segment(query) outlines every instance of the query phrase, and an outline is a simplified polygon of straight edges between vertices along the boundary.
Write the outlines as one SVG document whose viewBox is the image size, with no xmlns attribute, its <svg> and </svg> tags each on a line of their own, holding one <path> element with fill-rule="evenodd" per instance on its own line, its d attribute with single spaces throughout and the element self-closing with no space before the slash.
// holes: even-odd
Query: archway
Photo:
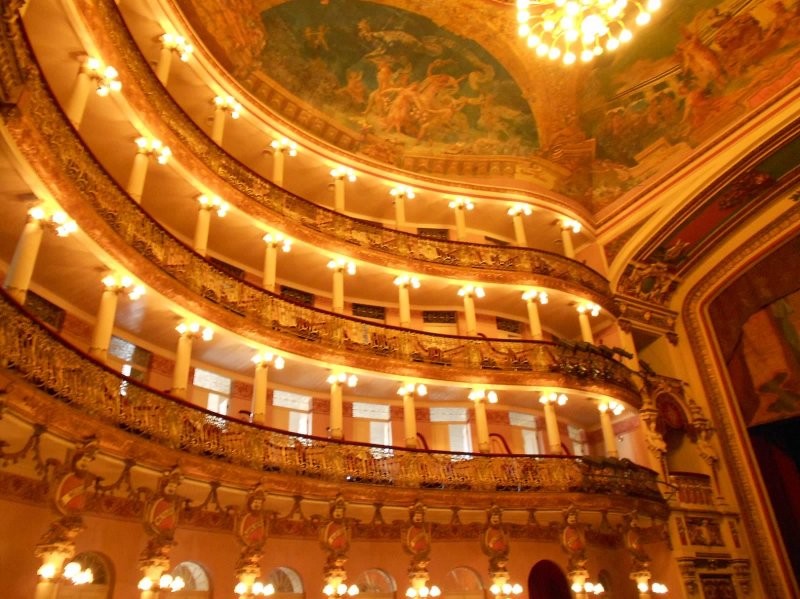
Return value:
<svg viewBox="0 0 800 599">
<path fill-rule="evenodd" d="M 189 561 L 185 561 L 176 565 L 170 574 L 174 577 L 180 576 L 183 580 L 185 585 L 179 592 L 169 593 L 176 599 L 209 599 L 211 596 L 211 589 L 210 580 L 204 567 L 197 562 Z"/>
<path fill-rule="evenodd" d="M 65 584 L 60 586 L 57 593 L 57 599 L 106 599 L 111 596 L 113 577 L 113 569 L 110 561 L 106 556 L 96 552 L 82 552 L 70 561 L 80 564 L 81 568 L 91 570 L 93 577 L 92 583 L 74 586 Z"/>
<path fill-rule="evenodd" d="M 528 579 L 529 599 L 571 599 L 571 591 L 566 576 L 558 565 L 549 560 L 541 560 L 534 565 L 530 572 Z"/>
<path fill-rule="evenodd" d="M 444 581 L 443 588 L 443 595 L 445 599 L 482 599 L 484 596 L 484 586 L 480 576 L 476 571 L 471 568 L 463 566 L 459 566 L 449 571 Z"/>
</svg>

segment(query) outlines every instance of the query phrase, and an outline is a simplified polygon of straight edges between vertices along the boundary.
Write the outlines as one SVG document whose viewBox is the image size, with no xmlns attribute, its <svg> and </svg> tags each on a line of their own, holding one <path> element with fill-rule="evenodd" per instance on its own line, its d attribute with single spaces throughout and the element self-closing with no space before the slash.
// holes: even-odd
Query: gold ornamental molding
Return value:
<svg viewBox="0 0 800 599">
<path fill-rule="evenodd" d="M 18 102 L 4 105 L 3 115 L 6 127 L 17 148 L 84 232 L 130 270 L 165 297 L 225 328 L 283 351 L 359 369 L 419 378 L 481 382 L 490 375 L 496 385 L 554 386 L 580 389 L 592 394 L 615 397 L 638 408 L 641 403 L 633 373 L 621 363 L 601 353 L 573 346 L 537 341 L 516 341 L 452 337 L 386 326 L 299 305 L 236 278 L 214 266 L 161 227 L 132 201 L 101 167 L 76 134 L 52 97 L 20 31 L 16 37 L 9 33 L 16 56 L 5 53 L 0 58 L 6 66 L 0 69 L 4 89 L 23 86 Z M 14 81 L 14 73 L 26 72 L 25 81 Z M 25 69 L 10 68 L 21 64 Z"/>
</svg>

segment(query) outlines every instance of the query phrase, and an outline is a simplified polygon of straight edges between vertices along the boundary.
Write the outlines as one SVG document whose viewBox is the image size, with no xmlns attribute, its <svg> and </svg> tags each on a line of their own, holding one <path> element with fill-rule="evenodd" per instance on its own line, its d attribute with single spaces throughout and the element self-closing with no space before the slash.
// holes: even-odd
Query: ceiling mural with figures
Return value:
<svg viewBox="0 0 800 599">
<path fill-rule="evenodd" d="M 741 120 L 800 81 L 800 4 L 795 0 L 700 0 L 693 2 L 667 1 L 652 23 L 636 33 L 632 42 L 585 65 L 564 66 L 537 59 L 514 34 L 514 7 L 499 2 L 391 0 L 372 1 L 316 0 L 234 0 L 224 3 L 176 0 L 195 31 L 220 62 L 252 93 L 277 113 L 312 135 L 339 148 L 401 170 L 450 178 L 510 180 L 517 186 L 552 190 L 575 200 L 596 213 L 649 179 L 685 161 L 699 145 Z M 467 25 L 476 14 L 508 20 L 504 24 Z M 495 32 L 507 29 L 500 39 Z"/>
</svg>

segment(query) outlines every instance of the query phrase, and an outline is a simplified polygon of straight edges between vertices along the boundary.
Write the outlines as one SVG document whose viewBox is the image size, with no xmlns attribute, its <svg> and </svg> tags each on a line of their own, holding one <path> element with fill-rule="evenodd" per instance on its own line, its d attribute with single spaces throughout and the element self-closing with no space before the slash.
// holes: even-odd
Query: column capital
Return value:
<svg viewBox="0 0 800 599">
<path fill-rule="evenodd" d="M 343 258 L 333 258 L 328 262 L 327 267 L 335 272 L 341 273 L 346 272 L 350 275 L 356 275 L 356 266 L 354 262 Z"/>
<path fill-rule="evenodd" d="M 332 388 L 339 387 L 343 385 L 352 388 L 356 387 L 358 382 L 358 377 L 354 374 L 349 374 L 345 372 L 331 372 L 327 378 L 327 382 Z"/>
<path fill-rule="evenodd" d="M 123 291 L 128 291 L 129 298 L 134 301 L 139 299 L 146 293 L 146 289 L 144 285 L 139 283 L 137 284 L 132 277 L 125 275 L 119 275 L 109 274 L 102 279 L 105 291 L 113 292 L 118 294 Z"/>
<path fill-rule="evenodd" d="M 507 214 L 512 217 L 523 216 L 530 216 L 532 213 L 532 208 L 530 205 L 519 203 L 515 203 L 508 209 Z"/>
<path fill-rule="evenodd" d="M 598 400 L 597 405 L 599 412 L 604 413 L 609 413 L 609 412 L 615 416 L 621 415 L 625 408 L 623 404 L 614 400 L 605 400 Z"/>
<path fill-rule="evenodd" d="M 68 216 L 65 212 L 58 210 L 49 210 L 41 206 L 35 206 L 28 211 L 28 217 L 27 222 L 39 224 L 43 228 L 47 225 L 51 226 L 59 237 L 66 237 L 78 231 L 78 224 Z"/>
<path fill-rule="evenodd" d="M 118 71 L 112 66 L 108 65 L 104 65 L 100 59 L 95 57 L 87 57 L 83 62 L 81 66 L 81 73 L 85 74 L 97 85 L 96 92 L 101 97 L 107 96 L 111 92 L 117 92 L 121 90 L 122 84 L 118 78 Z"/>
<path fill-rule="evenodd" d="M 564 218 L 560 220 L 560 227 L 563 232 L 568 230 L 576 234 L 580 232 L 582 228 L 581 223 L 574 219 L 570 218 Z"/>
<path fill-rule="evenodd" d="M 164 49 L 171 51 L 179 55 L 180 60 L 183 62 L 188 62 L 194 51 L 194 47 L 182 36 L 170 33 L 164 33 L 159 38 Z"/>
<path fill-rule="evenodd" d="M 335 180 L 342 181 L 346 180 L 350 182 L 355 182 L 357 178 L 355 172 L 351 168 L 339 165 L 330 170 L 330 174 Z"/>
<path fill-rule="evenodd" d="M 471 199 L 464 197 L 458 196 L 449 202 L 448 206 L 452 209 L 459 210 L 463 210 L 470 211 L 474 209 L 474 204 Z"/>
<path fill-rule="evenodd" d="M 485 297 L 485 292 L 483 288 L 479 286 L 465 285 L 458 290 L 458 294 L 460 297 L 471 298 L 481 298 Z"/>
<path fill-rule="evenodd" d="M 254 364 L 256 368 L 267 368 L 272 365 L 277 370 L 283 369 L 285 365 L 285 360 L 282 356 L 276 355 L 271 352 L 259 352 L 250 359 Z"/>
<path fill-rule="evenodd" d="M 230 95 L 216 95 L 212 101 L 212 102 L 216 109 L 226 113 L 229 113 L 232 119 L 238 119 L 241 115 L 243 111 L 243 106 Z"/>
<path fill-rule="evenodd" d="M 413 396 L 423 397 L 427 395 L 427 387 L 423 384 L 419 383 L 407 382 L 409 383 L 404 383 L 399 387 L 397 394 L 402 397 Z"/>
<path fill-rule="evenodd" d="M 476 388 L 469 392 L 468 399 L 476 403 L 482 402 L 486 402 L 492 404 L 497 403 L 498 399 L 497 393 L 494 391 L 481 388 Z"/>
<path fill-rule="evenodd" d="M 155 156 L 158 163 L 163 165 L 167 163 L 172 154 L 171 149 L 158 139 L 154 138 L 149 138 L 144 136 L 140 136 L 135 141 L 137 147 L 138 153 L 147 156 Z"/>
<path fill-rule="evenodd" d="M 539 403 L 545 405 L 557 405 L 561 406 L 565 405 L 568 401 L 568 396 L 563 393 L 559 393 L 552 391 L 554 392 L 546 392 L 541 394 L 539 399 Z"/>
<path fill-rule="evenodd" d="M 400 288 L 412 288 L 416 289 L 420 288 L 420 282 L 418 278 L 410 275 L 399 275 L 394 279 L 393 283 Z"/>
<path fill-rule="evenodd" d="M 213 337 L 213 330 L 209 327 L 204 327 L 196 322 L 186 323 L 188 322 L 182 322 L 176 327 L 176 331 L 182 336 L 193 338 L 199 337 L 206 341 L 210 341 Z"/>
<path fill-rule="evenodd" d="M 546 305 L 549 301 L 549 296 L 547 292 L 539 290 L 532 289 L 524 291 L 522 295 L 522 299 L 527 302 L 533 302 L 537 300 L 539 304 Z"/>
<path fill-rule="evenodd" d="M 397 185 L 390 190 L 390 194 L 393 198 L 402 199 L 413 199 L 416 197 L 414 189 L 408 186 L 404 185 Z"/>
<path fill-rule="evenodd" d="M 292 239 L 289 238 L 278 232 L 266 233 L 261 239 L 269 246 L 274 248 L 281 247 L 282 251 L 287 253 L 290 252 L 292 244 Z"/>
<path fill-rule="evenodd" d="M 202 194 L 196 198 L 200 205 L 200 209 L 210 211 L 215 210 L 218 216 L 222 218 L 225 217 L 230 207 L 230 205 L 217 195 L 209 196 Z"/>
<path fill-rule="evenodd" d="M 590 315 L 594 317 L 598 316 L 601 310 L 600 306 L 592 302 L 580 301 L 576 306 L 576 311 L 580 314 L 586 314 Z"/>
<path fill-rule="evenodd" d="M 275 139 L 270 143 L 270 147 L 273 153 L 277 153 L 293 157 L 297 155 L 297 144 L 285 137 L 279 139 Z"/>
</svg>

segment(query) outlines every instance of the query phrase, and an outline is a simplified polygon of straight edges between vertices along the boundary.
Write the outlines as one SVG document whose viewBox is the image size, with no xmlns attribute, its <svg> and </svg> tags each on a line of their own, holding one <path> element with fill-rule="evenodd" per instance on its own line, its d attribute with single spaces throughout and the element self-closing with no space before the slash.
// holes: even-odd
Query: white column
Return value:
<svg viewBox="0 0 800 599">
<path fill-rule="evenodd" d="M 532 208 L 526 204 L 515 204 L 508 210 L 507 214 L 512 217 L 512 222 L 514 230 L 516 245 L 520 247 L 527 247 L 527 239 L 524 227 L 523 216 L 528 216 L 532 214 Z"/>
<path fill-rule="evenodd" d="M 297 155 L 297 145 L 293 142 L 286 138 L 272 140 L 270 145 L 272 149 L 273 161 L 273 183 L 280 187 L 284 186 L 285 162 L 286 155 L 292 157 Z"/>
<path fill-rule="evenodd" d="M 225 109 L 220 105 L 215 104 L 211 135 L 212 140 L 218 145 L 222 146 L 226 113 Z"/>
<path fill-rule="evenodd" d="M 527 247 L 528 244 L 521 212 L 512 216 L 512 220 L 515 236 L 516 245 L 520 247 Z"/>
<path fill-rule="evenodd" d="M 169 47 L 164 41 L 162 35 L 162 45 L 155 71 L 157 77 L 164 87 L 166 88 L 169 77 L 172 62 L 173 48 Z"/>
<path fill-rule="evenodd" d="M 561 237 L 564 253 L 565 256 L 574 260 L 575 255 L 572 237 L 572 233 L 576 234 L 580 232 L 581 228 L 581 224 L 573 219 L 566 218 L 561 221 Z"/>
<path fill-rule="evenodd" d="M 398 185 L 389 192 L 394 199 L 396 227 L 399 228 L 406 224 L 405 209 L 405 203 L 406 199 L 414 199 L 415 193 L 412 188 L 404 185 Z"/>
<path fill-rule="evenodd" d="M 395 215 L 396 225 L 398 228 L 404 226 L 406 222 L 405 211 L 405 194 L 400 194 L 395 197 L 394 203 L 395 209 Z"/>
<path fill-rule="evenodd" d="M 339 440 L 343 439 L 343 397 L 342 382 L 336 381 L 331 384 L 330 399 L 330 438 Z"/>
<path fill-rule="evenodd" d="M 43 223 L 39 219 L 30 214 L 19 239 L 6 276 L 4 286 L 15 300 L 21 304 L 25 302 L 27 292 L 29 288 L 43 235 Z"/>
<path fill-rule="evenodd" d="M 409 327 L 411 318 L 410 311 L 410 301 L 408 284 L 398 286 L 399 302 L 399 325 L 402 327 Z"/>
<path fill-rule="evenodd" d="M 461 197 L 457 197 L 448 203 L 449 207 L 454 210 L 455 214 L 456 230 L 456 239 L 459 241 L 466 241 L 467 236 L 466 227 L 465 211 L 473 210 L 474 205 L 470 199 Z"/>
<path fill-rule="evenodd" d="M 191 359 L 192 343 L 192 334 L 188 331 L 181 334 L 178 341 L 175 364 L 173 374 L 173 380 L 172 387 L 170 391 L 171 394 L 182 399 L 186 398 L 189 381 Z"/>
<path fill-rule="evenodd" d="M 467 236 L 466 227 L 466 221 L 463 207 L 458 207 L 455 209 L 456 239 L 459 241 L 466 241 Z"/>
<path fill-rule="evenodd" d="M 420 282 L 416 277 L 412 277 L 408 275 L 400 275 L 394 279 L 394 283 L 398 288 L 399 314 L 399 323 L 401 327 L 408 327 L 411 321 L 410 304 L 409 288 L 412 287 L 416 289 L 420 287 Z"/>
<path fill-rule="evenodd" d="M 571 233 L 571 229 L 562 226 L 561 232 L 561 236 L 564 253 L 566 257 L 574 259 L 575 255 L 572 240 Z"/>
<path fill-rule="evenodd" d="M 258 424 L 267 425 L 266 417 L 267 413 L 268 383 L 268 370 L 272 365 L 278 370 L 282 370 L 285 364 L 283 357 L 277 356 L 270 352 L 257 353 L 251 360 L 255 365 L 255 370 L 251 411 L 251 421 Z"/>
<path fill-rule="evenodd" d="M 531 298 L 526 301 L 530 329 L 533 340 L 543 340 L 543 335 L 538 308 L 538 304 L 535 298 Z"/>
<path fill-rule="evenodd" d="M 70 121 L 77 130 L 80 126 L 91 91 L 92 85 L 92 80 L 89 74 L 82 65 L 75 82 L 72 92 L 65 109 L 65 113 Z"/>
<path fill-rule="evenodd" d="M 127 186 L 127 192 L 137 203 L 141 203 L 142 196 L 144 188 L 149 161 L 149 157 L 147 153 L 140 150 L 136 155 L 134 159 Z"/>
<path fill-rule="evenodd" d="M 266 414 L 267 410 L 268 388 L 268 371 L 269 365 L 265 362 L 260 362 L 255 365 L 255 369 L 252 404 L 251 410 L 252 414 L 252 422 L 267 426 Z"/>
<path fill-rule="evenodd" d="M 405 444 L 406 448 L 415 449 L 418 447 L 416 420 L 415 401 L 415 397 L 413 391 L 407 391 L 402 394 L 403 402 L 404 428 Z"/>
<path fill-rule="evenodd" d="M 583 311 L 578 313 L 580 326 L 582 341 L 589 343 L 594 344 L 594 340 L 592 331 L 589 319 L 589 315 L 587 311 Z"/>
<path fill-rule="evenodd" d="M 118 301 L 118 296 L 122 288 L 114 282 L 110 285 L 106 285 L 102 294 L 100 303 L 89 349 L 89 354 L 99 360 L 105 362 L 107 358 L 107 353 L 112 335 Z"/>
<path fill-rule="evenodd" d="M 278 147 L 273 153 L 273 182 L 278 186 L 282 187 L 284 182 L 285 160 L 284 150 Z"/>
<path fill-rule="evenodd" d="M 484 290 L 480 287 L 474 287 L 471 285 L 466 285 L 459 290 L 458 294 L 463 297 L 466 325 L 466 336 L 477 336 L 477 326 L 474 301 L 475 297 L 481 298 L 485 296 Z"/>
<path fill-rule="evenodd" d="M 338 212 L 344 212 L 345 208 L 345 183 L 343 177 L 337 177 L 334 181 L 334 209 Z"/>
<path fill-rule="evenodd" d="M 554 406 L 551 402 L 544 403 L 544 410 L 546 430 L 548 445 L 548 453 L 553 454 L 561 454 L 562 452 L 560 434 Z"/>
<path fill-rule="evenodd" d="M 338 212 L 344 212 L 345 208 L 345 187 L 346 181 L 354 182 L 356 179 L 355 173 L 350 168 L 339 166 L 331 170 L 330 174 L 334 179 L 334 209 Z"/>
<path fill-rule="evenodd" d="M 343 313 L 344 309 L 344 273 L 341 267 L 333 270 L 333 287 L 332 310 L 336 313 Z"/>
<path fill-rule="evenodd" d="M 618 453 L 616 441 L 616 437 L 614 433 L 611 417 L 612 413 L 607 404 L 602 403 L 597 407 L 599 408 L 601 428 L 604 442 L 606 457 L 614 458 L 618 457 Z"/>
<path fill-rule="evenodd" d="M 262 286 L 267 290 L 274 293 L 276 285 L 277 259 L 278 247 L 280 246 L 283 252 L 288 253 L 291 249 L 292 241 L 279 233 L 267 233 L 262 238 L 265 243 L 265 250 L 264 267 L 262 279 Z"/>
<path fill-rule="evenodd" d="M 193 249 L 200 255 L 205 256 L 207 252 L 207 248 L 210 226 L 211 214 L 212 206 L 203 204 L 199 205 L 193 243 Z"/>
<path fill-rule="evenodd" d="M 548 446 L 548 452 L 552 454 L 562 454 L 561 439 L 555 409 L 555 405 L 565 405 L 568 400 L 566 395 L 553 392 L 541 394 L 539 401 L 544 407 L 545 422 Z"/>
<path fill-rule="evenodd" d="M 485 399 L 479 398 L 474 401 L 476 432 L 478 443 L 478 448 L 481 453 L 489 453 L 490 449 L 490 445 L 488 424 Z"/>
<path fill-rule="evenodd" d="M 156 75 L 164 87 L 166 87 L 170 73 L 173 53 L 178 55 L 182 62 L 188 61 L 194 50 L 193 46 L 190 44 L 181 36 L 170 33 L 165 33 L 160 38 L 162 46 L 160 53 L 158 62 L 155 69 Z"/>
<path fill-rule="evenodd" d="M 327 266 L 333 271 L 332 311 L 336 313 L 342 313 L 344 310 L 344 277 L 345 271 L 351 275 L 355 274 L 356 268 L 354 263 L 341 258 L 330 260 Z"/>
<path fill-rule="evenodd" d="M 466 336 L 477 336 L 477 325 L 475 309 L 474 300 L 471 294 L 466 294 L 463 299 L 464 305 L 466 324 Z"/>
<path fill-rule="evenodd" d="M 262 282 L 264 288 L 271 292 L 275 291 L 277 265 L 277 248 L 274 243 L 268 242 L 266 245 L 265 253 L 264 272 Z"/>
</svg>

